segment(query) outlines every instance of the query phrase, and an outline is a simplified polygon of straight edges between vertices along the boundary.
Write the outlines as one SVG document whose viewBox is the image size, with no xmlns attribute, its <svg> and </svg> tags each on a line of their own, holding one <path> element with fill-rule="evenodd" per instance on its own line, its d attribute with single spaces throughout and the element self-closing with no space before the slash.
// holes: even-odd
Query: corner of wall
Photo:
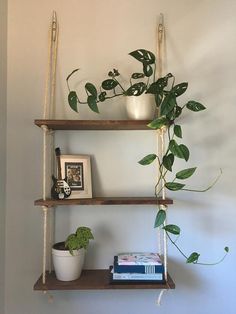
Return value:
<svg viewBox="0 0 236 314">
<path fill-rule="evenodd" d="M 6 196 L 5 198 L 6 186 L 6 126 L 7 90 L 7 0 L 0 0 L 0 179 L 0 243 L 0 303 L 0 313 L 4 314 L 4 309 L 5 273 L 5 228 Z"/>
</svg>

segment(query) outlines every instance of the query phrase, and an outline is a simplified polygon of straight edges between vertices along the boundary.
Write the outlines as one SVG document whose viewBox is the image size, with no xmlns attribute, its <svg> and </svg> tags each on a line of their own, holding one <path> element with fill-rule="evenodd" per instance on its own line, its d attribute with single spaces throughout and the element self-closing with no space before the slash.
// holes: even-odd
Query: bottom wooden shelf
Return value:
<svg viewBox="0 0 236 314">
<path fill-rule="evenodd" d="M 77 280 L 66 282 L 61 281 L 57 280 L 54 272 L 51 273 L 47 272 L 46 275 L 46 282 L 44 285 L 42 282 L 42 274 L 37 281 L 34 286 L 34 290 L 40 291 L 53 290 L 98 290 L 121 289 L 175 289 L 175 284 L 171 278 L 168 273 L 168 279 L 166 283 L 162 284 L 145 283 L 139 284 L 128 283 L 116 284 L 118 283 L 113 284 L 109 283 L 109 270 L 99 269 L 95 269 L 91 270 L 83 270 L 81 277 Z"/>
</svg>

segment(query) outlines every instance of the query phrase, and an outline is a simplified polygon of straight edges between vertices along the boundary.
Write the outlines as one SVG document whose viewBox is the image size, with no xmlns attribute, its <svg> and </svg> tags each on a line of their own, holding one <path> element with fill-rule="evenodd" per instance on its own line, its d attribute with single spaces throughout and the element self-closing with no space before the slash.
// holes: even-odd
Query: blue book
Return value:
<svg viewBox="0 0 236 314">
<path fill-rule="evenodd" d="M 132 273 L 151 274 L 164 273 L 164 268 L 163 264 L 155 265 L 132 265 L 126 265 L 122 264 L 122 265 L 118 263 L 118 256 L 114 256 L 114 273 Z"/>
<path fill-rule="evenodd" d="M 135 284 L 149 284 L 153 283 L 154 284 L 158 284 L 165 283 L 164 276 L 165 275 L 161 273 L 153 274 L 129 273 L 114 273 L 113 267 L 111 266 L 108 268 L 110 269 L 109 276 L 109 280 L 111 284 L 121 284 L 123 285 L 128 284 L 126 285 Z"/>
</svg>

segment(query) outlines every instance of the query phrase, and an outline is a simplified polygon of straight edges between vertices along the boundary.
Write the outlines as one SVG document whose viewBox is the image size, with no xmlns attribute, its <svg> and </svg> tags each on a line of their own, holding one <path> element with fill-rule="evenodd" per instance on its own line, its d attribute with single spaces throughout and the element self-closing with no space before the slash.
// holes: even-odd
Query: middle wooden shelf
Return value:
<svg viewBox="0 0 236 314">
<path fill-rule="evenodd" d="M 52 207 L 50 206 L 71 205 L 161 205 L 159 204 L 168 205 L 173 204 L 173 200 L 168 198 L 165 199 L 153 197 L 92 197 L 94 198 L 72 199 L 64 199 L 60 200 L 54 199 L 49 198 L 45 200 L 41 199 L 35 200 L 34 205 L 39 206 L 45 206 Z"/>
</svg>

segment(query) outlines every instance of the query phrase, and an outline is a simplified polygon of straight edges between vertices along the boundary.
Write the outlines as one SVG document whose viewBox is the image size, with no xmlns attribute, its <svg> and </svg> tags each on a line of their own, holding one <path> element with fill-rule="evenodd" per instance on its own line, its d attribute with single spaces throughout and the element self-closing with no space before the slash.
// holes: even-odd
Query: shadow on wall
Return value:
<svg viewBox="0 0 236 314">
<path fill-rule="evenodd" d="M 179 262 L 170 258 L 168 258 L 168 268 L 170 275 L 174 281 L 175 282 L 177 282 L 177 287 L 178 289 L 182 289 L 190 291 L 190 290 L 194 291 L 199 289 L 204 286 L 204 282 L 202 280 L 201 276 L 199 276 L 199 273 L 195 271 L 191 266 L 191 268 L 182 261 Z"/>
</svg>

